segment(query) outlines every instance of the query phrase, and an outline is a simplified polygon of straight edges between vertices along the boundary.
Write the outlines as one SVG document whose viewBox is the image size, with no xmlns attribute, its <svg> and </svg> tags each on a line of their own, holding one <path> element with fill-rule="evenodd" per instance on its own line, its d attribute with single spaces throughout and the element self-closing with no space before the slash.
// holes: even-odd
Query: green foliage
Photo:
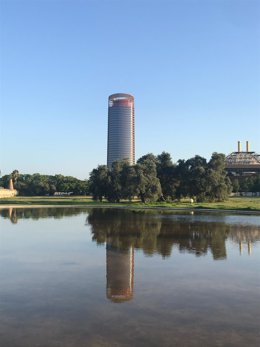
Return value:
<svg viewBox="0 0 260 347">
<path fill-rule="evenodd" d="M 12 178 L 13 182 L 16 183 L 19 177 L 19 175 L 20 175 L 18 170 L 15 170 L 11 173 L 10 178 Z"/>
<path fill-rule="evenodd" d="M 230 194 L 232 190 L 232 186 L 230 181 L 225 171 L 225 154 L 213 153 L 211 158 L 208 164 L 208 167 L 206 175 L 206 199 L 210 201 L 223 201 L 227 199 Z"/>
<path fill-rule="evenodd" d="M 162 196 L 162 192 L 161 188 L 160 181 L 157 176 L 156 157 L 150 154 L 146 155 L 148 156 L 144 156 L 137 161 L 137 165 L 135 166 L 136 174 L 136 181 L 137 185 L 136 187 L 137 193 L 143 203 L 152 201 L 156 201 Z"/>
<path fill-rule="evenodd" d="M 228 177 L 225 170 L 225 158 L 224 154 L 214 153 L 209 161 L 204 158 L 197 155 L 187 160 L 179 160 L 175 165 L 169 153 L 163 152 L 157 156 L 151 153 L 145 155 L 138 159 L 137 164 L 131 166 L 127 160 L 115 161 L 110 170 L 104 165 L 100 165 L 91 171 L 89 181 L 82 181 L 72 177 L 59 175 L 51 176 L 37 173 L 32 175 L 20 174 L 18 170 L 14 170 L 10 175 L 3 176 L 0 181 L 0 185 L 7 187 L 11 177 L 14 183 L 14 188 L 18 190 L 20 195 L 29 196 L 42 195 L 53 195 L 57 192 L 71 193 L 74 195 L 85 195 L 91 192 L 93 200 L 101 201 L 105 198 L 110 202 L 119 202 L 123 199 L 131 200 L 135 197 L 139 197 L 143 203 L 147 203 L 159 201 L 165 201 L 169 202 L 177 199 L 188 198 L 200 202 L 225 201 L 231 193 L 233 182 L 233 191 L 260 191 L 260 175 L 257 177 L 247 177 L 242 180 L 232 176 Z"/>
<path fill-rule="evenodd" d="M 178 161 L 177 165 L 173 164 L 170 154 L 162 151 L 157 157 L 151 153 L 145 155 L 138 159 L 137 164 L 132 166 L 125 160 L 114 162 L 110 171 L 106 166 L 99 166 L 91 172 L 90 179 L 90 192 L 93 196 L 93 199 L 102 201 L 104 196 L 109 202 L 119 202 L 123 199 L 131 199 L 135 196 L 139 197 L 143 203 L 159 201 L 171 201 L 185 197 L 192 198 L 199 202 L 204 201 L 222 201 L 228 198 L 231 191 L 231 183 L 225 172 L 225 158 L 224 154 L 213 153 L 209 162 L 204 158 L 197 155 L 191 159 Z"/>
<path fill-rule="evenodd" d="M 12 172 L 12 174 L 3 176 L 0 180 L 0 184 L 7 189 L 10 178 L 12 178 L 14 182 L 14 188 L 18 191 L 20 196 L 36 196 L 53 195 L 57 192 L 68 193 L 75 195 L 84 195 L 88 194 L 88 182 L 84 180 L 79 180 L 76 178 L 69 176 L 57 175 L 53 176 L 49 175 L 42 175 L 38 173 L 32 174 L 21 174 L 16 170 Z"/>
<path fill-rule="evenodd" d="M 232 191 L 235 193 L 239 192 L 240 184 L 239 185 L 239 180 L 237 178 L 231 179 L 231 176 L 230 178 L 232 186 Z"/>
<path fill-rule="evenodd" d="M 196 155 L 195 157 L 190 159 L 185 162 L 181 162 L 180 169 L 178 173 L 179 178 L 180 182 L 179 192 L 180 196 L 188 196 L 192 198 L 196 198 L 198 200 L 204 200 L 206 194 L 205 189 L 206 179 L 207 163 L 206 159 Z"/>
<path fill-rule="evenodd" d="M 255 193 L 256 192 L 260 192 L 260 174 L 256 175 L 245 175 L 235 176 L 231 174 L 230 173 L 229 177 L 232 184 L 233 189 L 233 192 L 251 192 Z"/>
<path fill-rule="evenodd" d="M 123 160 L 114 162 L 110 171 L 106 166 L 98 166 L 98 168 L 93 170 L 90 175 L 90 192 L 93 196 L 93 199 L 102 201 L 104 197 L 110 202 L 118 202 L 122 199 L 126 199 L 130 200 L 135 196 L 139 196 L 143 202 L 150 201 L 157 201 L 161 194 L 160 182 L 156 174 L 156 159 L 153 155 L 148 155 L 139 159 L 137 165 L 131 166 L 127 161 Z"/>
<path fill-rule="evenodd" d="M 206 201 L 223 201 L 227 199 L 231 191 L 231 183 L 225 172 L 225 154 L 213 153 L 209 162 L 207 163 L 206 159 L 199 156 L 196 156 L 186 161 L 180 160 L 176 168 L 176 176 L 178 181 L 178 185 L 176 189 L 176 198 L 187 197 L 192 198 L 199 202 Z"/>
<path fill-rule="evenodd" d="M 255 192 L 260 192 L 260 174 L 257 175 L 259 176 L 254 177 L 252 188 L 252 190 L 250 191 Z"/>
<path fill-rule="evenodd" d="M 128 199 L 130 202 L 137 193 L 137 182 L 136 171 L 135 167 L 125 163 L 122 168 L 121 176 L 122 196 L 123 199 Z"/>
<path fill-rule="evenodd" d="M 162 200 L 170 201 L 174 199 L 176 196 L 176 188 L 178 184 L 178 182 L 175 175 L 176 168 L 172 161 L 171 156 L 170 154 L 166 152 L 162 152 L 161 154 L 157 156 L 157 177 L 159 178 L 161 186 L 162 192 Z"/>
<path fill-rule="evenodd" d="M 123 178 L 124 167 L 128 167 L 129 165 L 126 161 L 122 160 L 123 161 L 116 161 L 112 164 L 112 168 L 109 172 L 108 189 L 106 197 L 107 198 L 109 202 L 119 202 L 124 196 L 124 188 L 123 188 L 125 184 Z"/>
<path fill-rule="evenodd" d="M 96 170 L 94 168 L 90 174 L 89 183 L 89 191 L 92 195 L 94 200 L 97 200 L 102 201 L 103 197 L 107 195 L 108 190 L 109 178 L 109 173 L 108 168 L 104 165 L 99 165 Z"/>
</svg>

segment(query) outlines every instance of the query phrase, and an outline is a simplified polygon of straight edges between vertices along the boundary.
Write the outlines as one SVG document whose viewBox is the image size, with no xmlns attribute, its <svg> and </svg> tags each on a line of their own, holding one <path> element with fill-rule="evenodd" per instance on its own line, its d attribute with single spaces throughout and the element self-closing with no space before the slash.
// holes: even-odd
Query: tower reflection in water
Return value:
<svg viewBox="0 0 260 347">
<path fill-rule="evenodd" d="M 134 250 L 132 246 L 128 249 L 121 249 L 114 246 L 108 241 L 106 247 L 106 255 L 107 277 L 107 298 L 114 302 L 121 302 L 131 300 L 133 297 L 134 275 Z"/>
</svg>

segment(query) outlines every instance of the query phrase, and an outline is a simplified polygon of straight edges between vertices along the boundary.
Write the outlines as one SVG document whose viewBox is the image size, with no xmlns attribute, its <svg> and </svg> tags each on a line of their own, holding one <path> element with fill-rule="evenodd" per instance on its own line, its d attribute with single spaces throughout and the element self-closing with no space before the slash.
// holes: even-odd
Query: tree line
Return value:
<svg viewBox="0 0 260 347">
<path fill-rule="evenodd" d="M 255 175 L 243 176 L 244 175 L 237 176 L 230 174 L 229 177 L 231 181 L 232 185 L 232 191 L 236 193 L 239 192 L 254 192 L 252 193 L 260 192 L 260 174 Z"/>
<path fill-rule="evenodd" d="M 54 195 L 60 193 L 79 195 L 87 195 L 91 194 L 94 200 L 102 201 L 104 198 L 111 202 L 119 202 L 123 199 L 131 200 L 135 197 L 139 197 L 142 202 L 169 201 L 178 200 L 182 198 L 188 198 L 193 199 L 198 202 L 207 201 L 222 201 L 228 198 L 231 192 L 260 192 L 260 175 L 248 176 L 234 176 L 225 172 L 225 154 L 213 153 L 209 161 L 202 157 L 197 155 L 187 160 L 180 160 L 176 163 L 173 163 L 170 153 L 163 152 L 156 156 L 150 152 L 138 159 L 136 165 L 129 165 L 127 160 L 114 161 L 111 170 L 105 165 L 99 165 L 91 171 L 89 180 L 80 180 L 72 176 L 32 174 L 21 174 L 18 170 L 14 170 L 11 174 L 3 176 L 0 180 L 0 186 L 8 189 L 10 178 L 12 178 L 14 186 L 21 196 L 35 196 Z"/>
<path fill-rule="evenodd" d="M 54 195 L 59 192 L 76 195 L 84 195 L 88 194 L 88 184 L 87 180 L 80 180 L 74 177 L 69 176 L 57 175 L 43 175 L 38 173 L 32 174 L 20 174 L 18 170 L 14 170 L 11 174 L 3 176 L 0 180 L 0 186 L 3 186 L 4 188 L 8 188 L 10 179 L 12 178 L 14 187 L 19 193 L 19 195 L 24 196 L 35 196 Z"/>
<path fill-rule="evenodd" d="M 225 170 L 225 154 L 213 153 L 209 162 L 204 158 L 197 155 L 191 159 L 185 160 L 179 160 L 175 165 L 169 153 L 163 151 L 160 155 L 156 156 L 150 153 L 138 159 L 136 165 L 130 165 L 127 160 L 114 161 L 110 170 L 106 165 L 100 165 L 90 173 L 89 184 L 89 191 L 92 195 L 94 200 L 102 201 L 104 197 L 111 202 L 118 202 L 122 199 L 132 199 L 136 196 L 140 198 L 143 203 L 155 201 L 171 201 L 185 197 L 191 198 L 199 202 L 204 201 L 222 201 L 227 199 L 232 190 L 231 182 Z"/>
</svg>

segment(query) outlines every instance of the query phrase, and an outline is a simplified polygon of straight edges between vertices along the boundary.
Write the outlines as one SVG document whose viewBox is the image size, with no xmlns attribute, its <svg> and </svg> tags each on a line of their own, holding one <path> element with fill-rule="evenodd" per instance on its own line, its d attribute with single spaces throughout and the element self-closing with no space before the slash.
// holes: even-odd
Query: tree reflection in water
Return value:
<svg viewBox="0 0 260 347">
<path fill-rule="evenodd" d="M 165 257 L 170 257 L 173 247 L 177 247 L 180 252 L 188 252 L 200 257 L 210 251 L 214 260 L 221 260 L 227 258 L 226 243 L 227 238 L 239 244 L 242 242 L 251 243 L 260 240 L 260 227 L 251 225 L 240 225 L 221 222 L 193 221 L 188 215 L 179 220 L 172 220 L 169 218 L 164 218 L 164 214 L 159 214 L 153 211 L 136 211 L 109 209 L 90 209 L 87 219 L 87 223 L 91 226 L 92 236 L 93 240 L 100 244 L 109 242 L 114 248 L 123 249 L 128 249 L 131 247 L 138 249 L 142 249 L 146 255 L 151 255 L 157 253 Z"/>
<path fill-rule="evenodd" d="M 5 218 L 9 218 L 11 222 L 15 224 L 17 223 L 19 219 L 32 219 L 36 220 L 44 218 L 49 218 L 51 217 L 57 219 L 63 218 L 65 216 L 72 216 L 84 213 L 86 213 L 86 209 L 84 208 L 66 208 L 62 207 L 56 208 L 58 207 L 42 208 L 17 208 L 11 207 L 9 208 L 0 210 L 0 213 L 1 217 Z"/>
<path fill-rule="evenodd" d="M 256 225 L 245 225 L 228 223 L 217 221 L 209 221 L 197 219 L 193 220 L 192 216 L 181 214 L 182 218 L 171 220 L 171 216 L 176 216 L 176 212 L 166 215 L 170 218 L 165 218 L 166 213 L 161 213 L 157 211 L 132 210 L 114 209 L 103 209 L 97 208 L 89 209 L 76 207 L 64 208 L 51 207 L 49 208 L 12 208 L 0 210 L 0 215 L 4 218 L 9 218 L 14 225 L 21 219 L 30 219 L 51 218 L 59 219 L 65 216 L 73 216 L 88 213 L 87 218 L 87 222 L 91 227 L 91 231 L 93 236 L 93 240 L 100 244 L 108 243 L 115 248 L 127 250 L 131 248 L 142 249 L 146 255 L 151 255 L 157 253 L 165 257 L 170 257 L 173 247 L 178 248 L 180 252 L 187 252 L 192 253 L 197 256 L 205 255 L 209 250 L 215 260 L 224 259 L 227 257 L 226 245 L 226 240 L 229 239 L 240 245 L 240 249 L 245 243 L 251 250 L 251 243 L 260 240 L 260 227 Z"/>
<path fill-rule="evenodd" d="M 18 209 L 14 208 L 4 209 L 0 211 L 2 217 L 10 219 L 12 223 L 16 223 L 20 219 L 59 218 L 87 213 L 87 224 L 91 227 L 92 239 L 99 244 L 106 244 L 107 286 L 107 298 L 114 302 L 123 302 L 133 299 L 134 279 L 134 249 L 142 249 L 146 255 L 159 254 L 163 257 L 170 257 L 173 248 L 177 248 L 181 252 L 188 252 L 197 256 L 201 256 L 211 252 L 214 260 L 223 260 L 227 258 L 226 242 L 227 238 L 239 245 L 240 254 L 242 252 L 243 244 L 247 244 L 248 255 L 251 251 L 251 244 L 260 240 L 260 226 L 225 223 L 225 218 L 213 221 L 208 221 L 203 218 L 194 218 L 189 215 L 154 211 L 111 209 L 103 209 L 97 208 L 89 209 L 77 208 L 38 208 Z"/>
<path fill-rule="evenodd" d="M 228 223 L 217 221 L 209 221 L 197 219 L 193 220 L 192 216 L 182 214 L 180 219 L 171 219 L 171 216 L 177 216 L 172 212 L 166 216 L 170 218 L 165 218 L 166 213 L 157 211 L 132 210 L 114 209 L 103 209 L 97 208 L 89 209 L 76 207 L 64 208 L 51 207 L 49 208 L 12 208 L 0 210 L 0 215 L 4 218 L 9 218 L 12 223 L 17 223 L 20 219 L 61 218 L 65 216 L 73 216 L 87 213 L 87 222 L 90 226 L 93 240 L 100 244 L 108 243 L 114 248 L 127 250 L 131 248 L 142 249 L 146 255 L 151 255 L 157 253 L 165 257 L 170 257 L 173 247 L 178 248 L 180 252 L 188 252 L 198 256 L 205 255 L 209 250 L 215 260 L 224 259 L 227 257 L 226 245 L 226 240 L 229 239 L 241 246 L 247 243 L 248 249 L 252 248 L 250 244 L 260 240 L 260 227 L 257 225 L 245 225 Z"/>
<path fill-rule="evenodd" d="M 114 302 L 120 302 L 131 300 L 133 296 L 134 279 L 134 248 L 143 250 L 146 255 L 150 255 L 154 253 L 158 253 L 167 258 L 171 253 L 174 246 L 178 247 L 179 251 L 192 253 L 198 256 L 205 255 L 209 251 L 211 252 L 214 260 L 222 260 L 227 258 L 226 243 L 227 237 L 239 244 L 241 250 L 241 243 L 246 241 L 248 244 L 248 250 L 251 243 L 260 239 L 260 228 L 258 227 L 227 224 L 223 222 L 210 222 L 192 221 L 188 215 L 186 221 L 184 218 L 180 221 L 165 219 L 161 214 L 144 211 L 140 212 L 136 211 L 99 209 L 94 209 L 88 212 L 87 222 L 91 227 L 92 235 L 92 239 L 99 244 L 106 244 L 107 276 L 107 297 Z"/>
</svg>

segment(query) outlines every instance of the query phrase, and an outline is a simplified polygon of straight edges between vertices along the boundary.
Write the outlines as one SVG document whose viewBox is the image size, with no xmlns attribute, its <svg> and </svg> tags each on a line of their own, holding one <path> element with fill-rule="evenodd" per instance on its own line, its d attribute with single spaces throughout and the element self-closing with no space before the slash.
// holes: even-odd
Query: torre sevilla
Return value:
<svg viewBox="0 0 260 347">
<path fill-rule="evenodd" d="M 107 166 L 111 168 L 113 161 L 120 160 L 127 159 L 131 166 L 135 163 L 135 123 L 134 102 L 134 98 L 131 94 L 118 93 L 109 96 L 108 103 L 108 131 L 107 154 Z"/>
</svg>

